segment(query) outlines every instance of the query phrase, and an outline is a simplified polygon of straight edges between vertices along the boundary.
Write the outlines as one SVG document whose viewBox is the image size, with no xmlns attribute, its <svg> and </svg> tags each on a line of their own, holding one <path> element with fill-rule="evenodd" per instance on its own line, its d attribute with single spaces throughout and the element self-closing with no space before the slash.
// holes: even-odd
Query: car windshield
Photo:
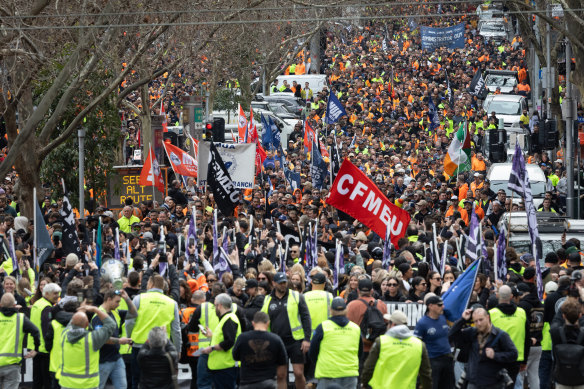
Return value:
<svg viewBox="0 0 584 389">
<path fill-rule="evenodd" d="M 491 180 L 490 182 L 491 184 L 490 189 L 496 193 L 503 188 L 508 198 L 511 197 L 511 192 L 508 187 L 509 180 Z M 545 182 L 531 182 L 531 186 L 532 194 L 534 198 L 543 198 L 545 194 Z"/>
<path fill-rule="evenodd" d="M 289 108 L 289 107 L 280 103 L 269 103 L 269 105 L 272 111 L 279 114 L 288 114 L 292 113 Z"/>
<path fill-rule="evenodd" d="M 493 112 L 493 110 L 496 114 L 505 115 L 521 115 L 521 104 L 517 101 L 510 101 L 492 100 L 488 107 L 487 112 Z"/>
<path fill-rule="evenodd" d="M 521 253 L 532 252 L 532 246 L 531 241 L 527 236 L 525 240 L 510 240 L 509 245 L 514 248 L 516 252 Z M 563 247 L 560 241 L 550 241 L 542 240 L 543 251 L 543 255 L 544 259 L 548 252 L 554 252 Z"/>
<path fill-rule="evenodd" d="M 511 88 L 517 85 L 517 80 L 516 78 L 511 76 L 493 75 L 488 75 L 485 82 L 488 87 L 490 86 L 497 87 L 511 87 Z"/>
<path fill-rule="evenodd" d="M 480 27 L 480 31 L 483 32 L 505 32 L 505 29 L 503 25 L 497 24 L 484 24 Z"/>
</svg>

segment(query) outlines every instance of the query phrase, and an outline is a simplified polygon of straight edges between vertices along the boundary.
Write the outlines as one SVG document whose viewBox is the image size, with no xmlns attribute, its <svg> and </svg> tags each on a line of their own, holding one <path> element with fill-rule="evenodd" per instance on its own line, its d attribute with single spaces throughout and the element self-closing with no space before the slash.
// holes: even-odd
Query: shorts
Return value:
<svg viewBox="0 0 584 389">
<path fill-rule="evenodd" d="M 285 343 L 287 354 L 289 359 L 292 364 L 305 364 L 305 354 L 302 352 L 301 347 L 302 341 L 295 341 L 291 343 Z"/>
</svg>

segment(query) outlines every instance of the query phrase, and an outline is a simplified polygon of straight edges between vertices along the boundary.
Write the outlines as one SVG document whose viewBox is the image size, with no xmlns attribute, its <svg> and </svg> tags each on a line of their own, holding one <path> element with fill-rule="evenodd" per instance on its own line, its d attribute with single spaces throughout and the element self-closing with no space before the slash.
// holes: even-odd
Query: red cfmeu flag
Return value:
<svg viewBox="0 0 584 389">
<path fill-rule="evenodd" d="M 140 180 L 139 184 L 142 186 L 154 186 L 162 193 L 164 193 L 164 180 L 158 163 L 153 150 L 150 146 L 149 154 L 145 162 L 140 175 Z"/>
<path fill-rule="evenodd" d="M 170 139 L 164 142 L 164 145 L 166 153 L 175 173 L 184 176 L 197 177 L 198 169 L 198 161 L 186 152 L 170 143 Z"/>
<path fill-rule="evenodd" d="M 309 152 L 312 150 L 312 144 L 314 139 L 316 139 L 316 135 L 315 131 L 310 125 L 307 120 L 305 123 L 304 144 L 305 148 L 307 148 Z"/>
<path fill-rule="evenodd" d="M 381 237 L 385 237 L 386 227 L 390 225 L 391 240 L 395 247 L 399 247 L 397 243 L 400 238 L 404 237 L 411 218 L 409 214 L 389 201 L 373 182 L 365 174 L 349 161 L 345 159 L 340 168 L 332 187 L 327 203 L 355 218 L 370 228 Z"/>
</svg>

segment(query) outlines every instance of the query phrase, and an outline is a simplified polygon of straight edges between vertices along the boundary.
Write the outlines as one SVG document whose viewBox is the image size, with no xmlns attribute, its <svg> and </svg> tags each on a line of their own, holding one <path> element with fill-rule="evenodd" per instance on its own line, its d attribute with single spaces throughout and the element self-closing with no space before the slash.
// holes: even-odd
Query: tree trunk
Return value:
<svg viewBox="0 0 584 389">
<path fill-rule="evenodd" d="M 23 153 L 16 159 L 15 166 L 18 176 L 14 189 L 16 200 L 20 205 L 20 214 L 29 218 L 29 220 L 33 220 L 35 210 L 33 189 L 37 187 L 37 201 L 45 195 L 41 190 L 40 169 L 40 162 L 37 153 L 30 152 L 28 153 Z M 39 150 L 40 146 L 36 137 L 31 137 L 28 144 L 31 150 Z"/>
<path fill-rule="evenodd" d="M 142 156 L 143 162 L 145 162 L 149 153 L 149 149 L 153 142 L 152 122 L 150 104 L 148 86 L 146 83 L 140 90 L 141 92 L 142 108 L 139 115 L 141 126 L 141 140 L 143 145 L 142 150 Z"/>
<path fill-rule="evenodd" d="M 311 61 L 310 70 L 309 74 L 320 74 L 320 62 L 321 54 L 320 56 L 321 41 L 321 37 L 322 31 L 319 29 L 312 37 L 310 41 L 310 57 Z"/>
</svg>

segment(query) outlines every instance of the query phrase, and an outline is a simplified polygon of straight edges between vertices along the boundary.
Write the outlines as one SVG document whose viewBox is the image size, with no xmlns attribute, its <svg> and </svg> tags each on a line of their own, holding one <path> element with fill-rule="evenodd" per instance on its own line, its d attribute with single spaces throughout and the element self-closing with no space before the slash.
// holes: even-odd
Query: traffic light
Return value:
<svg viewBox="0 0 584 389">
<path fill-rule="evenodd" d="M 225 143 L 225 119 L 223 118 L 214 118 L 212 129 L 212 133 L 213 139 L 214 142 L 218 142 Z"/>
<path fill-rule="evenodd" d="M 549 150 L 553 150 L 558 145 L 559 135 L 557 129 L 556 122 L 555 120 L 545 121 L 543 138 L 544 142 L 542 144 L 542 149 Z"/>
<path fill-rule="evenodd" d="M 205 133 L 204 131 L 205 140 L 210 141 L 212 140 L 213 128 L 213 124 L 211 123 L 206 123 L 205 126 Z"/>
</svg>

